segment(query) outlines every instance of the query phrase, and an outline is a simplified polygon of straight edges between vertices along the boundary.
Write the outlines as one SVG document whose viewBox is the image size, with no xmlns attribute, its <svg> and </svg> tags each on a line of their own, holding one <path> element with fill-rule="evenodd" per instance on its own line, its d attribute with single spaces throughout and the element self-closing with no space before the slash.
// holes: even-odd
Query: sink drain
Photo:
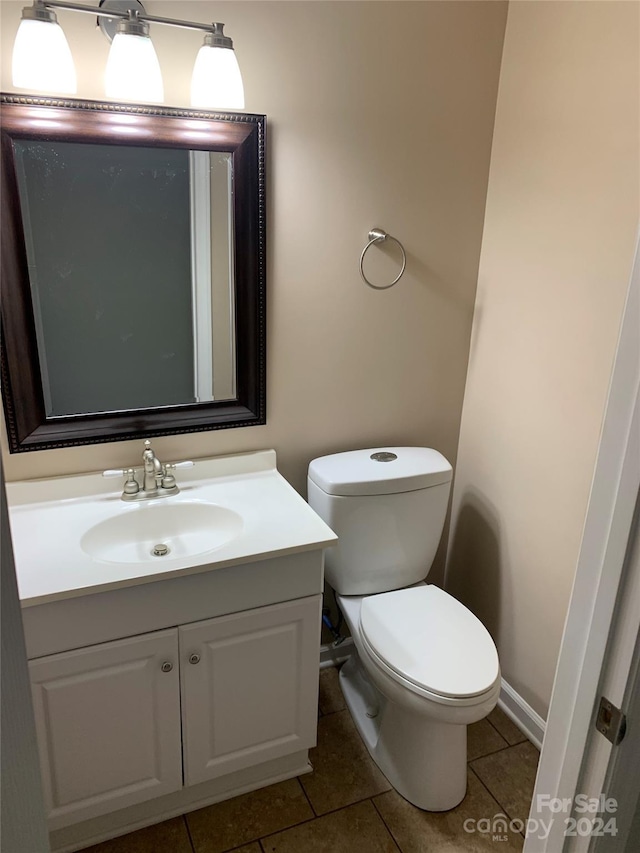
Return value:
<svg viewBox="0 0 640 853">
<path fill-rule="evenodd" d="M 165 543 L 161 543 L 156 545 L 152 548 L 151 553 L 154 556 L 161 557 L 171 553 L 169 548 Z"/>
</svg>

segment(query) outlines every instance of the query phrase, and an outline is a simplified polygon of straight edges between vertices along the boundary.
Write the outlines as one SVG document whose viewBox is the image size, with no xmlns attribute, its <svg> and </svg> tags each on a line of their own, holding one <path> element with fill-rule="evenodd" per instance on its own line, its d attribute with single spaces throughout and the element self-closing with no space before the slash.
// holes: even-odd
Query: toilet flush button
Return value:
<svg viewBox="0 0 640 853">
<path fill-rule="evenodd" d="M 374 461 L 381 462 L 388 462 L 396 460 L 398 458 L 395 453 L 387 452 L 376 452 L 369 457 Z"/>
</svg>

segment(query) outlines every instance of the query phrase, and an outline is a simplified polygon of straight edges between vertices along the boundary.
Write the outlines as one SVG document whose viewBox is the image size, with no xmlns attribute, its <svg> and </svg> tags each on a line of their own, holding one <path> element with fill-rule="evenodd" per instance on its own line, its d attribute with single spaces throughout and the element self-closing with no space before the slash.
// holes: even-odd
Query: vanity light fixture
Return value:
<svg viewBox="0 0 640 853">
<path fill-rule="evenodd" d="M 115 99 L 159 103 L 164 102 L 164 91 L 160 67 L 157 56 L 149 35 L 149 25 L 134 12 L 129 12 L 129 18 L 118 21 L 116 32 L 111 45 L 105 72 L 105 90 L 107 97 Z"/>
<path fill-rule="evenodd" d="M 164 98 L 161 71 L 149 33 L 149 22 L 205 32 L 205 38 L 194 65 L 191 91 L 192 105 L 199 108 L 244 109 L 244 94 L 242 80 L 231 39 L 224 35 L 222 23 L 209 24 L 148 15 L 139 0 L 101 0 L 100 6 L 92 6 L 61 0 L 34 0 L 33 6 L 24 8 L 14 47 L 13 60 L 13 82 L 16 87 L 55 93 L 71 94 L 76 92 L 75 70 L 68 43 L 52 9 L 59 8 L 74 12 L 84 12 L 97 16 L 102 30 L 112 42 L 105 74 L 106 95 L 110 98 L 133 101 L 162 102 Z"/>
<path fill-rule="evenodd" d="M 244 108 L 244 96 L 243 83 L 232 40 L 223 33 L 223 24 L 213 23 L 213 32 L 205 34 L 204 42 L 198 53 L 194 67 L 191 85 L 191 103 L 193 107 L 206 108 L 216 107 L 225 108 Z"/>
<path fill-rule="evenodd" d="M 14 85 L 20 88 L 33 89 L 64 94 L 75 94 L 77 90 L 77 83 L 75 67 L 67 40 L 54 12 L 42 2 L 36 0 L 32 7 L 23 8 L 21 22 L 15 39 L 12 62 L 12 76 Z"/>
</svg>

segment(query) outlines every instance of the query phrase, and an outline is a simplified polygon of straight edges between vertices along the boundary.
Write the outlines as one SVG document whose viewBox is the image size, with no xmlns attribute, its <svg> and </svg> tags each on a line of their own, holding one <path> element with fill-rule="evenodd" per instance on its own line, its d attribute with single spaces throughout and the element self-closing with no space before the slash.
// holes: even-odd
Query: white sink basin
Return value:
<svg viewBox="0 0 640 853">
<path fill-rule="evenodd" d="M 306 551 L 333 544 L 337 537 L 277 471 L 275 451 L 268 450 L 223 457 L 196 460 L 195 467 L 179 471 L 179 494 L 136 502 L 121 501 L 122 487 L 96 473 L 10 483 L 6 484 L 19 593 L 23 607 L 134 585 Z M 161 546 L 159 556 L 153 554 L 154 547 Z"/>
<path fill-rule="evenodd" d="M 231 510 L 214 504 L 192 501 L 173 503 L 167 498 L 165 503 L 149 503 L 123 507 L 123 513 L 100 522 L 89 529 L 80 539 L 80 547 L 88 556 L 104 561 L 118 563 L 133 563 L 180 557 L 195 557 L 215 550 L 241 534 L 243 526 L 241 515 Z"/>
</svg>

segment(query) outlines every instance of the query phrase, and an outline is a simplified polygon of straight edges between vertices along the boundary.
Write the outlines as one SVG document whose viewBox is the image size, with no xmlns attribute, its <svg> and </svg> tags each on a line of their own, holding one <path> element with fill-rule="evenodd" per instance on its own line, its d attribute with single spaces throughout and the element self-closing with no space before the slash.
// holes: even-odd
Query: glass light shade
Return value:
<svg viewBox="0 0 640 853">
<path fill-rule="evenodd" d="M 107 97 L 122 100 L 161 103 L 165 100 L 160 66 L 150 37 L 116 32 L 110 49 L 105 74 L 105 89 Z"/>
<path fill-rule="evenodd" d="M 244 109 L 244 92 L 242 79 L 235 53 L 232 48 L 215 47 L 204 45 L 199 50 L 194 67 L 191 86 L 191 104 L 195 107 L 207 109 Z"/>
<path fill-rule="evenodd" d="M 22 19 L 14 43 L 12 63 L 12 77 L 14 86 L 26 89 L 65 94 L 75 94 L 77 90 L 77 83 L 75 67 L 69 46 L 63 31 L 59 24 L 55 22 L 27 19 Z"/>
</svg>

